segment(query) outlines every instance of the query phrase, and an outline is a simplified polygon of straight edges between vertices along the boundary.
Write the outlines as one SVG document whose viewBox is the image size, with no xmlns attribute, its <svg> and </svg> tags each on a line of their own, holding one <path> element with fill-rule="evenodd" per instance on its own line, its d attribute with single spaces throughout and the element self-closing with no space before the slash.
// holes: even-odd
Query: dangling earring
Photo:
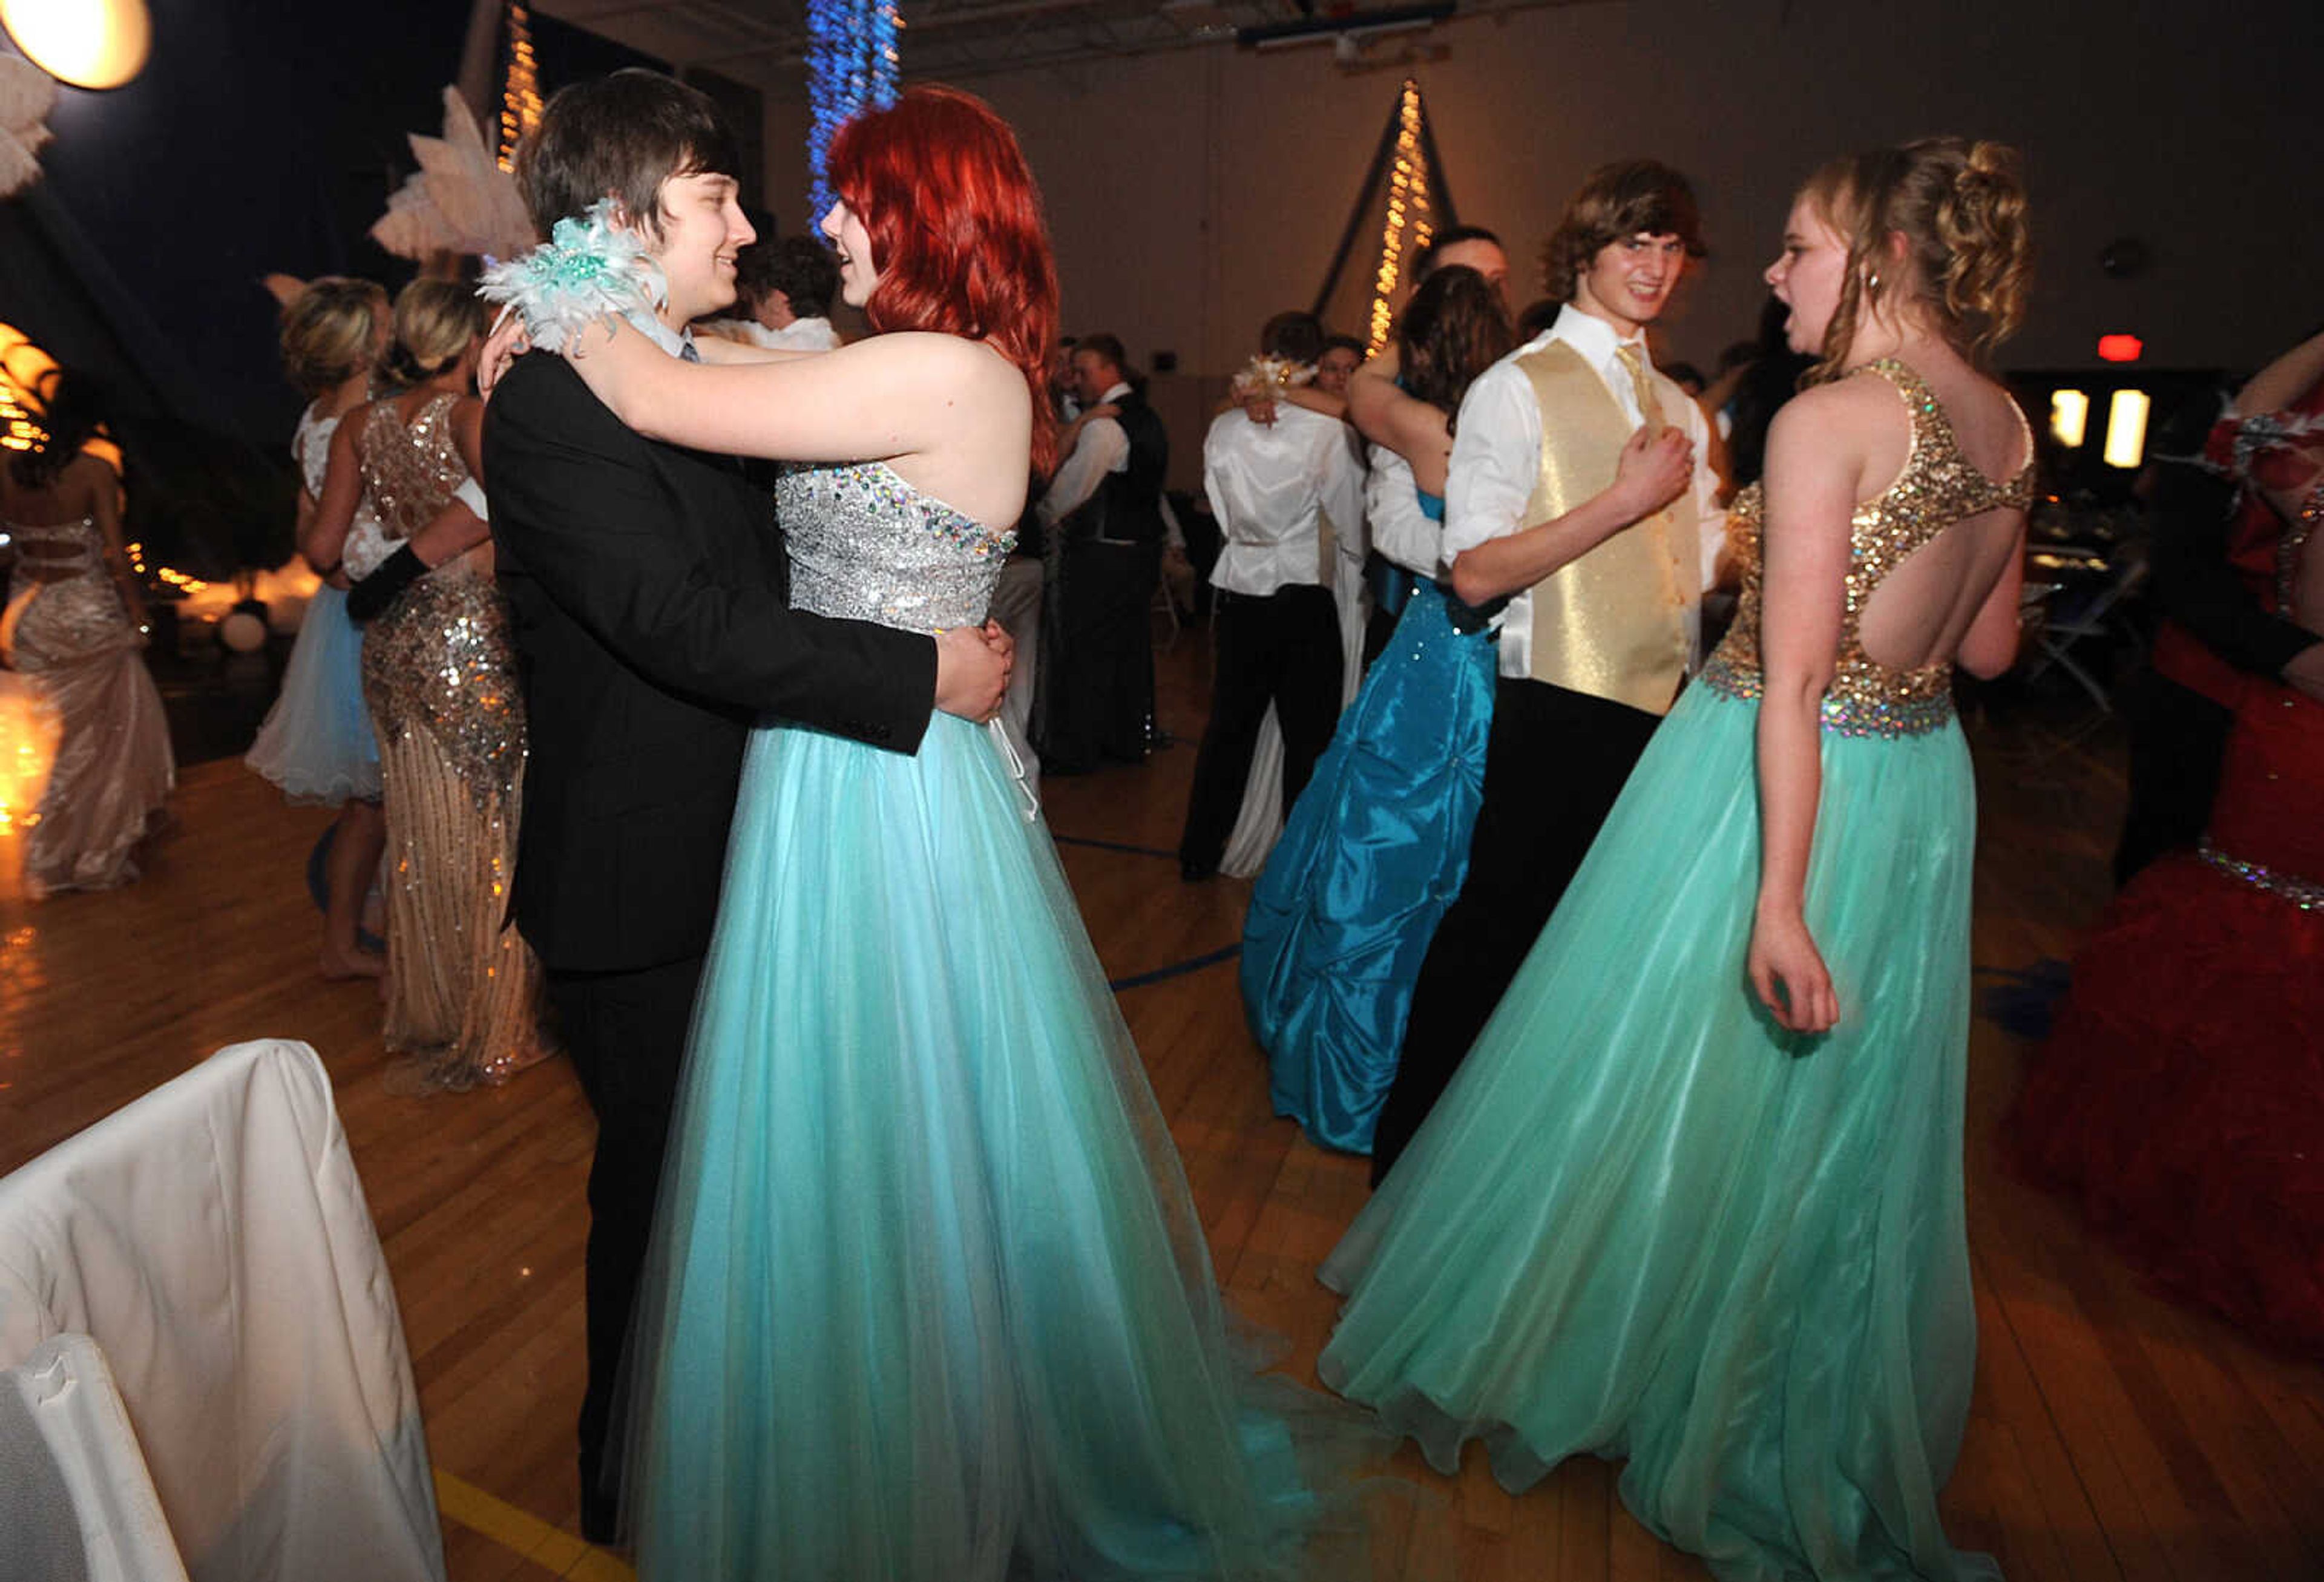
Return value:
<svg viewBox="0 0 2324 1582">
<path fill-rule="evenodd" d="M 1865 282 L 1865 289 L 1868 292 L 1877 294 L 1879 289 L 1880 278 L 1877 271 L 1872 271 L 1866 276 Z"/>
</svg>

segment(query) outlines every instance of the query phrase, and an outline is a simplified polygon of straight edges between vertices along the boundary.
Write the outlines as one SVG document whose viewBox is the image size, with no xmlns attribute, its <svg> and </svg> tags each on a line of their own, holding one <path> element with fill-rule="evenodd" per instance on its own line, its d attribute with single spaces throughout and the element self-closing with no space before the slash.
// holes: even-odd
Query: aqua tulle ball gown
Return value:
<svg viewBox="0 0 2324 1582">
<path fill-rule="evenodd" d="M 1891 489 L 1858 508 L 1840 676 L 1823 705 L 1822 782 L 1806 915 L 1841 997 L 1841 1023 L 1818 1039 L 1788 1035 L 1757 1005 L 1745 975 L 1758 868 L 1757 489 L 1738 500 L 1729 528 L 1748 568 L 1736 630 L 1660 728 L 1548 926 L 1436 1109 L 1323 1269 L 1346 1302 L 1320 1367 L 1327 1383 L 1377 1409 L 1447 1470 L 1468 1438 L 1484 1439 L 1499 1481 L 1521 1490 L 1577 1452 L 1626 1459 L 1618 1492 L 1643 1523 L 1729 1579 L 1994 1577 L 1991 1562 L 1949 1547 L 1937 1504 L 1966 1425 L 1977 1344 L 1961 1185 L 1974 787 L 1944 665 L 1903 673 L 1878 667 L 1855 644 L 1854 612 L 1904 555 L 1971 512 L 2024 501 L 2031 474 L 1997 485 L 1968 466 L 1927 389 L 1902 363 L 1877 363 L 1914 413 L 1914 457 Z"/>
<path fill-rule="evenodd" d="M 938 715 L 916 757 L 776 724 L 754 734 L 735 816 L 719 921 L 699 998 L 632 1354 L 637 1380 L 628 1489 L 642 1577 L 824 1579 L 845 1582 L 1270 1577 L 1291 1571 L 1324 1505 L 1286 1416 L 1265 1408 L 1235 1357 L 1203 1238 L 1171 1142 L 1042 825 L 987 731 Z M 876 465 L 790 470 L 777 492 L 792 550 L 797 607 L 923 630 L 978 621 L 1009 546 Z"/>
</svg>

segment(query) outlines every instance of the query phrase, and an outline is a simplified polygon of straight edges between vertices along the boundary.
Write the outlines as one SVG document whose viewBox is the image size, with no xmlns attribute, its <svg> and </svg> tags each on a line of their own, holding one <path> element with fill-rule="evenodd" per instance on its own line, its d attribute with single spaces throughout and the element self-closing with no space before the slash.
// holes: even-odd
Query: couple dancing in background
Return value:
<svg viewBox="0 0 2324 1582">
<path fill-rule="evenodd" d="M 1503 992 L 1455 1008 L 1482 1029 L 1427 1086 L 1448 1085 L 1320 1274 L 1346 1301 L 1318 1371 L 1453 1471 L 1467 1439 L 1482 1439 L 1503 1485 L 1521 1490 L 1581 1451 L 1626 1460 L 1619 1492 L 1644 1524 L 1730 1578 L 1992 1576 L 1990 1561 L 1950 1550 L 1936 1506 L 1966 1423 L 1976 1347 L 1961 1188 L 1974 787 L 1950 691 L 1954 664 L 1990 676 L 2012 662 L 2034 445 L 2023 415 L 1978 364 L 2021 318 L 2029 257 L 2023 189 L 2010 150 L 1939 138 L 1832 163 L 1806 183 L 1766 280 L 1788 311 L 1792 348 L 1820 357 L 1806 390 L 1775 419 L 1764 483 L 1738 497 L 1729 524 L 1744 591 L 1732 631 L 1644 747 L 1579 868 L 1554 871 L 1549 850 L 1489 875 L 1496 889 L 1572 878 Z M 1641 516 L 1621 488 L 1653 425 L 1607 444 L 1598 484 L 1566 460 L 1498 536 L 1447 540 L 1456 595 L 1503 594 Z M 1671 281 L 1622 258 L 1691 243 L 1683 225 L 1653 225 L 1573 254 L 1575 301 L 1611 304 L 1617 334 L 1653 317 Z M 1526 365 L 1555 331 L 1477 381 L 1461 407 L 1451 491 L 1496 375 L 1513 367 L 1542 394 L 1541 470 L 1572 435 L 1547 431 L 1559 369 Z M 1572 786 L 1519 781 L 1499 747 L 1487 757 L 1484 794 L 1540 807 L 1581 796 Z M 1477 712 L 1442 705 L 1438 718 L 1406 724 L 1458 769 L 1467 748 L 1447 722 Z M 1555 601 L 1535 600 L 1530 641 L 1572 647 Z M 1448 694 L 1476 684 L 1448 657 L 1434 661 Z M 1568 751 L 1613 751 L 1578 736 L 1589 717 L 1565 722 Z"/>
<path fill-rule="evenodd" d="M 619 1261 L 641 1252 L 658 1104 L 675 1112 L 653 1255 L 638 1298 L 622 1481 L 649 1576 L 1244 1576 L 1287 1571 L 1326 1485 L 1296 1474 L 1288 1427 L 1246 1395 L 1183 1176 L 1048 844 L 986 734 L 929 706 L 989 715 L 1005 668 L 975 631 L 1033 461 L 1047 459 L 1037 391 L 1054 335 L 1055 286 L 1032 182 L 1008 130 L 965 97 L 923 88 L 844 129 L 830 152 L 844 292 L 881 334 L 804 361 L 688 367 L 680 327 L 722 302 L 742 225 L 716 120 L 688 89 L 629 73 L 558 97 L 521 165 L 543 228 L 613 192 L 669 281 L 661 312 L 519 360 L 493 401 L 484 448 L 536 737 L 515 910 L 544 956 L 603 1134 L 592 1181 L 590 1485 L 603 1472 Z M 2022 200 L 2000 152 L 1943 142 L 1835 165 L 1803 193 L 1773 279 L 1829 376 L 1780 427 L 1765 505 L 1747 503 L 1744 616 L 1707 680 L 1684 697 L 1467 1068 L 1325 1272 L 1350 1294 L 1325 1374 L 1443 1456 L 1465 1432 L 1489 1432 L 1513 1483 L 1583 1449 L 1631 1457 L 1624 1494 L 1649 1524 L 1732 1575 L 1965 1574 L 1935 1522 L 1935 1491 L 1960 1436 L 1974 1340 L 1959 1194 L 1970 786 L 1946 685 L 1952 660 L 1997 669 L 2012 648 L 2025 429 L 1970 357 L 2015 326 L 2023 292 Z M 791 460 L 777 493 L 789 566 L 740 480 L 686 444 Z M 697 904 L 633 914 L 613 903 L 646 868 Z M 694 1002 L 682 1085 L 674 1038 Z"/>
</svg>

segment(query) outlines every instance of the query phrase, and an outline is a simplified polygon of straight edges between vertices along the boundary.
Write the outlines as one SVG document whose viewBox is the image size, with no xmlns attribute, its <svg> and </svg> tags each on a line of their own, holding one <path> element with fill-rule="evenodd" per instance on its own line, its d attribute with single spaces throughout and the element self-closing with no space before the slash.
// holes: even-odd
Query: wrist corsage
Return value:
<svg viewBox="0 0 2324 1582">
<path fill-rule="evenodd" d="M 1307 384 L 1315 375 L 1311 365 L 1272 355 L 1261 355 L 1251 359 L 1233 378 L 1231 388 L 1233 399 L 1240 403 L 1262 396 L 1272 397 L 1289 388 Z"/>
<path fill-rule="evenodd" d="M 613 223 L 614 200 L 609 198 L 593 204 L 583 217 L 558 220 L 549 239 L 515 259 L 489 266 L 481 276 L 478 295 L 521 316 L 532 347 L 553 354 L 576 343 L 584 329 L 610 317 L 650 316 L 668 300 L 668 285 L 659 266 L 636 235 Z"/>
</svg>

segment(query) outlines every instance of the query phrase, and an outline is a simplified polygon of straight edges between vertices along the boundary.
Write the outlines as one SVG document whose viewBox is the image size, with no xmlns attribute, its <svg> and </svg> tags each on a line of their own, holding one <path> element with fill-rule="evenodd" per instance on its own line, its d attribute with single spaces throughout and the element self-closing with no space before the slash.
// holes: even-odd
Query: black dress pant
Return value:
<svg viewBox="0 0 2324 1582">
<path fill-rule="evenodd" d="M 1378 1117 L 1370 1180 L 1378 1185 L 1425 1119 L 1499 1003 L 1579 867 L 1660 720 L 1657 715 L 1537 681 L 1503 677 L 1498 682 L 1482 795 L 1462 893 L 1446 911 L 1423 961 L 1396 1076 Z"/>
<path fill-rule="evenodd" d="M 1036 747 L 1047 774 L 1074 774 L 1097 768 L 1105 759 L 1137 764 L 1146 758 L 1154 711 L 1154 669 L 1149 611 L 1159 577 L 1159 545 L 1085 540 L 1065 545 L 1055 586 L 1047 591 Z"/>
<path fill-rule="evenodd" d="M 1338 613 L 1332 591 L 1318 585 L 1292 584 L 1263 597 L 1219 591 L 1215 597 L 1216 672 L 1211 713 L 1198 754 L 1180 850 L 1182 865 L 1204 875 L 1216 869 L 1237 820 L 1257 740 L 1269 704 L 1276 709 L 1286 750 L 1281 802 L 1286 816 L 1334 732 L 1341 704 L 1342 656 Z"/>
<path fill-rule="evenodd" d="M 653 1221 L 656 1198 L 694 999 L 704 962 L 697 956 L 629 972 L 549 972 L 546 988 L 582 1087 L 598 1122 L 598 1137 L 587 1186 L 591 1222 L 586 1250 L 585 1280 L 587 1375 L 579 1423 L 583 1514 L 593 1541 L 608 1539 L 614 1498 L 601 1478 L 613 1388 Z"/>
</svg>

